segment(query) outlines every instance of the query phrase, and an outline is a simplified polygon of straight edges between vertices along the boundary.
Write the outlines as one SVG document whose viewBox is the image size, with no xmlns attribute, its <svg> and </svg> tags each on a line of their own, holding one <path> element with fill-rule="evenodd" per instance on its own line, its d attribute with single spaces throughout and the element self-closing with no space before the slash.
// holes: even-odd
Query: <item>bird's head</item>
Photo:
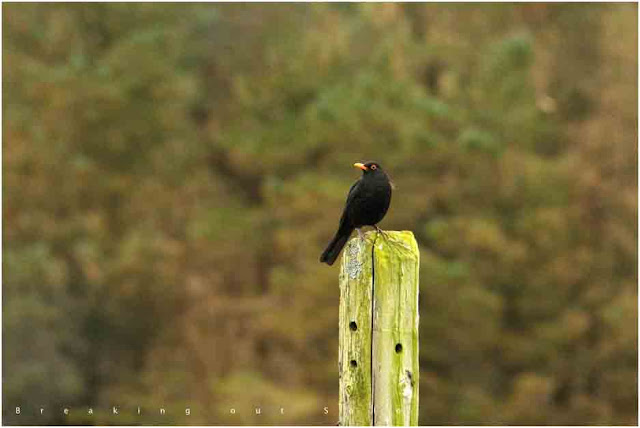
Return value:
<svg viewBox="0 0 640 428">
<path fill-rule="evenodd" d="M 354 167 L 361 169 L 363 172 L 363 174 L 375 174 L 383 171 L 381 166 L 378 163 L 374 162 L 368 162 L 364 164 L 362 163 L 356 163 L 355 162 Z"/>
</svg>

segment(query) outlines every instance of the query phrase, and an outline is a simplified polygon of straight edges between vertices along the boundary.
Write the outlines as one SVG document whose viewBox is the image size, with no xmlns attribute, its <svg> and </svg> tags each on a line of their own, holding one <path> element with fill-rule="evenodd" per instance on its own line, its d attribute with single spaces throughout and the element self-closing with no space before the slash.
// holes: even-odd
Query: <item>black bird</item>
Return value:
<svg viewBox="0 0 640 428">
<path fill-rule="evenodd" d="M 355 162 L 354 167 L 360 168 L 363 172 L 362 177 L 351 186 L 342 215 L 338 229 L 333 239 L 320 257 L 320 261 L 332 266 L 349 238 L 353 230 L 367 225 L 377 227 L 377 223 L 383 219 L 389 207 L 392 193 L 392 187 L 388 177 L 379 164 L 375 162 L 369 162 L 365 164 Z"/>
</svg>

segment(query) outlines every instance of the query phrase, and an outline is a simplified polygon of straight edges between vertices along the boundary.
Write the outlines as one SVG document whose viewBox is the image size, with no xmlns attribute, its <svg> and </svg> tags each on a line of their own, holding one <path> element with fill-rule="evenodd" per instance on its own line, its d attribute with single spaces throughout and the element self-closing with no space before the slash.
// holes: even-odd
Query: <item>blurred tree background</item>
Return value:
<svg viewBox="0 0 640 428">
<path fill-rule="evenodd" d="M 421 248 L 420 424 L 637 424 L 637 5 L 633 4 L 2 4 L 3 9 L 3 408 L 5 424 L 140 424 L 335 424 L 337 420 L 338 269 L 319 264 L 318 257 L 335 230 L 348 188 L 359 174 L 350 164 L 363 160 L 380 160 L 398 187 L 382 228 L 414 231 Z M 121 407 L 119 417 L 108 414 L 113 404 Z M 140 405 L 145 417 L 133 414 Z"/>
</svg>

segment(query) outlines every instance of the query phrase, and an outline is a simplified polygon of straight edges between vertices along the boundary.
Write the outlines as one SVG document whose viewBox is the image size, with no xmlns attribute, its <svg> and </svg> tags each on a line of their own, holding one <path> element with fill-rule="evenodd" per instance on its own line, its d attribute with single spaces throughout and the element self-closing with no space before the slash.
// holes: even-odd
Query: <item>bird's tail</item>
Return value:
<svg viewBox="0 0 640 428">
<path fill-rule="evenodd" d="M 341 251 L 348 240 L 354 228 L 347 230 L 338 230 L 338 231 L 321 256 L 320 261 L 331 265 L 335 262 Z"/>
</svg>

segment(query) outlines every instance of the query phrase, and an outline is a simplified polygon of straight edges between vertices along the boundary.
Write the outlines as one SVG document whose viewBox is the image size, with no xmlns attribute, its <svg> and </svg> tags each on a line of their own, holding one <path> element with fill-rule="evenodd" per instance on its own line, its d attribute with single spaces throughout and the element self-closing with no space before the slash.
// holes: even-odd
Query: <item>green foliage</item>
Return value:
<svg viewBox="0 0 640 428">
<path fill-rule="evenodd" d="M 358 174 L 349 166 L 356 160 L 378 159 L 397 186 L 383 229 L 413 230 L 421 247 L 420 424 L 637 424 L 637 50 L 636 5 L 504 4 L 445 5 L 433 4 L 8 4 L 3 6 L 3 220 L 3 316 L 4 410 L 7 423 L 114 423 L 108 413 L 92 418 L 75 413 L 70 420 L 55 412 L 35 416 L 35 406 L 109 406 L 120 401 L 153 409 L 172 406 L 158 423 L 335 423 L 337 416 L 338 272 L 318 263 L 318 255 L 335 230 L 346 191 Z M 31 406 L 31 416 L 10 414 L 15 405 Z M 261 416 L 250 413 L 260 402 L 272 407 Z M 232 405 L 245 412 L 233 420 L 228 413 Z M 140 423 L 131 413 L 121 423 Z M 285 415 L 272 412 L 284 401 Z"/>
</svg>

